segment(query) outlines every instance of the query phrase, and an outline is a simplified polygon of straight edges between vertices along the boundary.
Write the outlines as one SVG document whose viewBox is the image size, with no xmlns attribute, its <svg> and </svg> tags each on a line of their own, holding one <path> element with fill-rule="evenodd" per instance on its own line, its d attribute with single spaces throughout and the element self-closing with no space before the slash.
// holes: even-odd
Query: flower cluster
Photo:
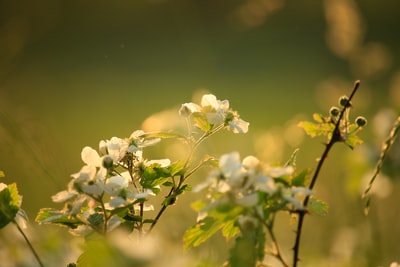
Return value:
<svg viewBox="0 0 400 267">
<path fill-rule="evenodd" d="M 180 115 L 187 117 L 193 116 L 197 127 L 201 129 L 206 132 L 221 127 L 225 127 L 231 131 L 235 133 L 246 133 L 248 130 L 249 123 L 241 119 L 238 113 L 230 108 L 228 100 L 218 100 L 215 95 L 209 94 L 204 94 L 201 100 L 201 105 L 193 103 L 186 103 L 182 105 L 179 111 Z"/>
<path fill-rule="evenodd" d="M 124 222 L 118 214 L 113 214 L 113 210 L 124 207 L 130 207 L 134 214 L 140 211 L 153 210 L 152 205 L 146 206 L 142 202 L 150 195 L 154 195 L 153 191 L 156 191 L 158 186 L 151 187 L 139 186 L 144 170 L 148 167 L 156 166 L 161 168 L 168 167 L 170 163 L 169 159 L 157 160 L 147 160 L 143 158 L 143 148 L 158 143 L 160 138 L 146 139 L 143 131 L 139 130 L 132 133 L 130 137 L 125 139 L 116 137 L 100 141 L 98 151 L 88 146 L 83 148 L 81 154 L 82 161 L 86 164 L 78 172 L 71 175 L 72 179 L 69 183 L 67 190 L 62 191 L 53 196 L 52 200 L 57 203 L 66 203 L 64 208 L 57 212 L 53 211 L 51 216 L 46 216 L 42 219 L 38 218 L 41 223 L 52 222 L 57 222 L 61 224 L 75 224 L 72 232 L 78 234 L 87 234 L 94 230 L 101 231 L 110 231 Z"/>
<path fill-rule="evenodd" d="M 255 156 L 247 156 L 241 162 L 239 152 L 233 152 L 221 156 L 219 160 L 219 165 L 217 169 L 211 172 L 206 181 L 198 185 L 194 190 L 199 191 L 208 188 L 208 196 L 209 202 L 199 213 L 199 221 L 207 216 L 207 211 L 229 203 L 243 207 L 257 212 L 256 216 L 262 219 L 264 217 L 263 209 L 277 209 L 272 205 L 276 204 L 279 205 L 279 209 L 293 211 L 304 209 L 304 208 L 299 198 L 312 194 L 310 190 L 304 187 L 297 187 L 292 184 L 295 169 L 292 165 L 277 167 L 265 168 Z"/>
<path fill-rule="evenodd" d="M 166 206 L 173 204 L 178 196 L 191 188 L 185 181 L 195 171 L 208 160 L 198 163 L 194 163 L 192 157 L 194 151 L 201 142 L 214 133 L 225 128 L 236 133 L 244 133 L 248 131 L 248 123 L 239 118 L 238 113 L 229 108 L 228 100 L 219 101 L 214 95 L 208 94 L 203 96 L 201 106 L 193 103 L 182 104 L 179 114 L 185 117 L 189 122 L 193 119 L 197 127 L 204 131 L 203 136 L 196 140 L 192 134 L 191 123 L 188 123 L 189 137 L 170 132 L 160 133 L 147 133 L 141 130 L 134 131 L 128 138 L 113 137 L 108 140 L 100 140 L 98 151 L 88 146 L 82 149 L 81 156 L 84 166 L 77 172 L 71 175 L 72 178 L 66 189 L 56 194 L 52 198 L 53 202 L 65 204 L 61 210 L 51 209 L 42 209 L 36 218 L 38 222 L 60 224 L 69 227 L 73 234 L 84 235 L 93 232 L 104 234 L 121 225 L 127 225 L 131 231 L 136 229 L 141 233 L 146 232 L 142 226 L 146 223 L 150 224 L 149 231 L 153 228 Z M 164 138 L 174 138 L 180 141 L 184 138 L 184 144 L 189 144 L 190 153 L 187 158 L 173 163 L 168 159 L 154 160 L 146 159 L 142 153 L 145 148 L 159 143 Z M 153 219 L 144 219 L 144 212 L 155 208 L 148 201 L 150 196 L 160 194 L 162 186 L 169 188 L 169 192 L 162 203 L 162 207 Z"/>
</svg>

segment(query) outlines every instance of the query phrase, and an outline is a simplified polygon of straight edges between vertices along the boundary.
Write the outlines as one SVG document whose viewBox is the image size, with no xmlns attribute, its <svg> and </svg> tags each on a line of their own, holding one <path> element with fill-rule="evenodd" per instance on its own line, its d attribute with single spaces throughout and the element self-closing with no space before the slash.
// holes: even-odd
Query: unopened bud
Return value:
<svg viewBox="0 0 400 267">
<path fill-rule="evenodd" d="M 358 127 L 362 127 L 366 125 L 367 123 L 367 122 L 366 118 L 362 116 L 358 116 L 355 120 L 355 124 L 356 123 Z"/>
<path fill-rule="evenodd" d="M 103 159 L 102 164 L 104 168 L 109 169 L 113 167 L 113 159 L 109 156 L 105 156 Z"/>
<path fill-rule="evenodd" d="M 334 106 L 330 108 L 329 112 L 332 117 L 335 117 L 339 115 L 340 113 L 340 111 L 338 107 L 337 107 Z"/>
<path fill-rule="evenodd" d="M 349 99 L 348 97 L 344 95 L 345 96 L 341 96 L 339 99 L 339 103 L 341 107 L 342 106 L 345 107 L 349 105 Z"/>
</svg>

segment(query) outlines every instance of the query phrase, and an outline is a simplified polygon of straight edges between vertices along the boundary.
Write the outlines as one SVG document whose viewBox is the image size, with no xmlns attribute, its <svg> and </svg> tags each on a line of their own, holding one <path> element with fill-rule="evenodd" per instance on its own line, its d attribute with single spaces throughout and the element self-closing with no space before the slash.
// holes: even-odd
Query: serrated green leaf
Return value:
<svg viewBox="0 0 400 267">
<path fill-rule="evenodd" d="M 328 204 L 322 201 L 315 198 L 316 197 L 311 197 L 307 207 L 308 211 L 314 214 L 318 215 L 323 216 L 327 215 L 329 206 L 328 205 Z"/>
<path fill-rule="evenodd" d="M 345 141 L 346 145 L 347 145 L 352 149 L 357 145 L 362 144 L 363 142 L 363 140 L 359 137 L 357 135 L 358 131 L 357 130 L 358 126 L 354 124 L 351 124 L 347 131 L 351 133 L 346 136 Z"/>
<path fill-rule="evenodd" d="M 74 229 L 78 226 L 82 224 L 83 224 L 80 220 L 75 217 L 71 216 L 69 216 L 58 210 L 57 210 L 50 208 L 44 208 L 39 211 L 39 212 L 35 220 L 37 222 L 43 224 L 41 223 L 48 224 L 54 224 L 59 225 L 66 226 L 69 228 Z"/>
<path fill-rule="evenodd" d="M 212 217 L 207 217 L 200 221 L 194 226 L 186 231 L 183 238 L 184 242 L 184 245 L 185 249 L 198 246 L 202 243 L 206 241 L 224 226 L 223 222 Z"/>
<path fill-rule="evenodd" d="M 0 192 L 0 229 L 7 225 L 9 223 L 13 221 L 20 207 L 21 198 L 19 194 L 18 195 L 18 190 L 16 184 L 14 183 L 9 185 Z"/>
<path fill-rule="evenodd" d="M 313 116 L 312 116 L 315 121 L 319 123 L 325 123 L 326 121 L 323 115 L 318 113 L 314 113 Z"/>
<path fill-rule="evenodd" d="M 320 123 L 318 124 L 306 121 L 303 121 L 299 123 L 298 124 L 299 127 L 304 129 L 307 135 L 311 136 L 309 137 L 314 137 L 323 135 L 327 136 L 334 130 L 335 126 L 334 124 L 330 123 Z"/>
</svg>

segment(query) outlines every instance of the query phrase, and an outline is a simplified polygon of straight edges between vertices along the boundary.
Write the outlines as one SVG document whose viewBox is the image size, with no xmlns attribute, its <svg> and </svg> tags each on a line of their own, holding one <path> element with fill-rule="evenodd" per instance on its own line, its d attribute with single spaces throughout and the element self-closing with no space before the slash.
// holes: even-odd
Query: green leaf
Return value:
<svg viewBox="0 0 400 267">
<path fill-rule="evenodd" d="M 18 195 L 18 190 L 16 184 L 14 183 L 9 185 L 0 192 L 0 229 L 4 227 L 9 223 L 13 221 L 20 207 L 21 198 L 19 194 Z"/>
<path fill-rule="evenodd" d="M 143 135 L 141 136 L 144 137 L 146 139 L 152 139 L 156 138 L 165 139 L 177 138 L 181 138 L 185 139 L 185 136 L 182 135 L 178 133 L 172 132 L 158 132 L 154 133 L 146 133 Z"/>
<path fill-rule="evenodd" d="M 192 114 L 193 118 L 194 121 L 197 127 L 198 127 L 205 132 L 207 132 L 211 130 L 213 125 L 210 124 L 207 119 L 204 113 L 198 112 Z"/>
<path fill-rule="evenodd" d="M 199 201 L 196 201 L 192 203 L 191 204 L 191 208 L 197 212 L 198 212 L 203 209 L 207 206 L 207 203 L 206 202 L 202 200 L 197 200 Z"/>
<path fill-rule="evenodd" d="M 355 124 L 351 124 L 347 131 L 351 133 L 345 138 L 345 143 L 352 149 L 357 145 L 362 144 L 363 142 L 363 140 L 359 137 L 357 136 L 358 130 L 357 131 L 358 126 Z"/>
<path fill-rule="evenodd" d="M 232 247 L 230 251 L 229 264 L 230 267 L 256 266 L 257 260 L 257 256 L 256 245 L 253 238 L 249 236 L 241 236 L 236 239 L 235 242 L 234 246 Z"/>
<path fill-rule="evenodd" d="M 103 224 L 104 222 L 104 216 L 102 214 L 98 213 L 94 213 L 92 214 L 88 217 L 88 221 L 92 226 L 96 227 Z"/>
<path fill-rule="evenodd" d="M 4 172 L 0 170 L 0 178 L 5 177 L 5 173 Z"/>
<path fill-rule="evenodd" d="M 184 242 L 184 246 L 186 249 L 192 247 L 196 247 L 207 240 L 212 236 L 225 225 L 224 224 L 223 222 L 215 218 L 211 217 L 206 217 L 200 221 L 194 226 L 186 231 L 183 238 Z"/>
<path fill-rule="evenodd" d="M 327 215 L 329 206 L 328 205 L 328 204 L 322 201 L 315 198 L 316 197 L 311 197 L 309 203 L 307 207 L 308 211 L 314 214 L 318 215 L 323 216 Z"/>
<path fill-rule="evenodd" d="M 170 175 L 171 177 L 183 174 L 185 165 L 185 161 L 182 160 L 180 161 L 175 162 L 169 166 Z"/>
<path fill-rule="evenodd" d="M 299 173 L 294 176 L 291 181 L 291 185 L 293 186 L 300 187 L 304 187 L 307 185 L 309 178 L 310 172 L 311 174 L 311 169 L 304 169 Z"/>
<path fill-rule="evenodd" d="M 222 227 L 222 232 L 223 236 L 227 239 L 230 239 L 236 236 L 240 233 L 240 231 L 239 227 L 236 226 L 235 220 L 231 220 L 231 221 L 226 222 L 223 228 Z"/>
<path fill-rule="evenodd" d="M 331 133 L 334 130 L 335 126 L 333 123 L 328 122 L 318 123 L 314 123 L 306 121 L 303 121 L 298 124 L 299 127 L 304 129 L 307 135 L 314 137 L 322 135 L 328 136 L 330 132 Z"/>
<path fill-rule="evenodd" d="M 170 171 L 168 167 L 161 167 L 160 164 L 155 163 L 145 168 L 142 174 L 142 178 L 140 182 L 143 187 L 146 188 L 150 188 L 150 189 L 154 187 L 162 184 L 166 182 L 170 176 Z"/>
<path fill-rule="evenodd" d="M 69 228 L 74 229 L 78 226 L 84 223 L 75 217 L 71 216 L 69 216 L 58 210 L 57 210 L 50 208 L 44 208 L 39 211 L 39 212 L 35 220 L 37 222 L 41 224 L 43 223 L 46 224 L 54 224 L 68 227 Z"/>
</svg>

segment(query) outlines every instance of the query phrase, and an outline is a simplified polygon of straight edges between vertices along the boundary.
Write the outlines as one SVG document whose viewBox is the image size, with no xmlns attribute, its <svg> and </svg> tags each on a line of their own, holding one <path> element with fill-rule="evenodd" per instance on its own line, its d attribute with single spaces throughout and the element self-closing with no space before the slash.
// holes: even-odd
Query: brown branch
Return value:
<svg viewBox="0 0 400 267">
<path fill-rule="evenodd" d="M 351 106 L 351 101 L 356 92 L 360 85 L 360 81 L 356 81 L 353 88 L 352 92 L 347 102 L 343 107 L 336 122 L 335 127 L 333 131 L 332 136 L 328 143 L 326 144 L 325 149 L 321 157 L 318 162 L 317 166 L 308 188 L 312 190 L 314 187 L 320 172 L 324 164 L 331 149 L 335 143 L 340 141 L 344 141 L 340 129 L 340 125 L 342 120 L 345 113 Z M 295 242 L 293 249 L 294 250 L 293 261 L 293 267 L 297 267 L 297 264 L 299 260 L 299 255 L 301 235 L 305 216 L 307 212 L 306 208 L 310 199 L 310 194 L 303 200 L 303 205 L 305 209 L 299 212 L 298 224 L 297 226 Z"/>
</svg>

